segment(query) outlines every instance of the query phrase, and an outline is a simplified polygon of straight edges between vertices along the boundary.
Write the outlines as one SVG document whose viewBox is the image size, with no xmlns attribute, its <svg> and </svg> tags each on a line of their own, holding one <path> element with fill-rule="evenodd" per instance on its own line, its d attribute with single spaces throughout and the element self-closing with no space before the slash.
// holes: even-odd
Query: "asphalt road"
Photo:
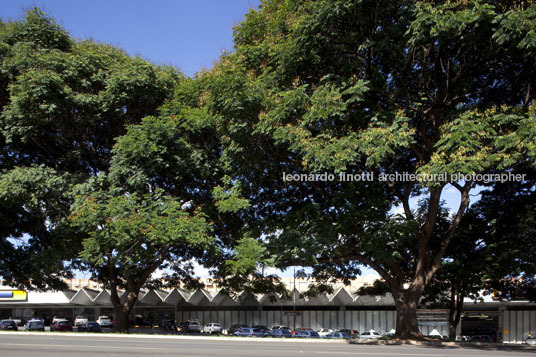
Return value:
<svg viewBox="0 0 536 357">
<path fill-rule="evenodd" d="M 20 333 L 0 334 L 0 356 L 38 356 L 42 357 L 67 355 L 72 356 L 182 356 L 210 357 L 221 356 L 288 357 L 304 356 L 311 357 L 347 356 L 372 357 L 424 356 L 431 357 L 456 356 L 454 357 L 536 356 L 536 349 L 532 348 L 518 349 L 506 349 L 486 346 L 468 348 L 450 347 L 428 347 L 405 345 L 388 346 L 382 345 L 360 345 L 341 343 L 290 342 L 256 339 L 236 341 L 229 339 L 210 340 L 195 338 L 168 338 L 126 337 L 83 335 L 71 334 L 63 336 L 40 334 L 21 334 Z"/>
</svg>

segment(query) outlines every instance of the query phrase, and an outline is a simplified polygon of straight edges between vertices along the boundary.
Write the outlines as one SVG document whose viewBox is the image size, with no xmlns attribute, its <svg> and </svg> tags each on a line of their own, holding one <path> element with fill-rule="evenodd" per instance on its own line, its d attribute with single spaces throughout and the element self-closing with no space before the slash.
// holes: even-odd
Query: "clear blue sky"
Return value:
<svg viewBox="0 0 536 357">
<path fill-rule="evenodd" d="M 250 8 L 257 9 L 261 0 L 156 0 L 152 1 L 138 0 L 3 0 L 0 9 L 0 19 L 5 20 L 18 20 L 23 16 L 26 9 L 37 6 L 55 18 L 73 37 L 83 39 L 91 38 L 97 41 L 111 44 L 122 48 L 132 55 L 138 55 L 155 64 L 168 64 L 178 67 L 186 74 L 191 76 L 203 67 L 210 68 L 223 51 L 233 50 L 232 35 L 234 26 L 242 20 Z"/>
</svg>

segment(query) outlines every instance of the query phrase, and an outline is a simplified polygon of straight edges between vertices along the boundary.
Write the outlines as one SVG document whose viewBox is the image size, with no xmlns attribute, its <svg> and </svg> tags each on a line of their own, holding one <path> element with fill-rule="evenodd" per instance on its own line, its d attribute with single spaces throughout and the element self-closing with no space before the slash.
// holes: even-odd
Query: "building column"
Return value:
<svg viewBox="0 0 536 357">
<path fill-rule="evenodd" d="M 503 342 L 504 334 L 504 313 L 506 310 L 506 305 L 502 304 L 500 304 L 498 308 L 499 313 L 498 320 L 497 338 L 497 342 Z"/>
</svg>

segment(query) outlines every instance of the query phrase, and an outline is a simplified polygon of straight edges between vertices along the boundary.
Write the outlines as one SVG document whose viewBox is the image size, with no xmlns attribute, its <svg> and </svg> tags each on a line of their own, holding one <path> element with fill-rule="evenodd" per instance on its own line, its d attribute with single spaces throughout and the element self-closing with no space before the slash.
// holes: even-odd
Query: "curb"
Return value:
<svg viewBox="0 0 536 357">
<path fill-rule="evenodd" d="M 486 347 L 484 348 L 499 350 L 536 350 L 534 346 L 529 345 L 474 342 L 449 342 L 437 341 L 391 340 L 353 339 L 348 341 L 344 340 L 334 340 L 318 338 L 311 339 L 289 338 L 265 338 L 243 337 L 219 336 L 168 335 L 148 334 L 131 334 L 109 333 L 89 333 L 67 332 L 49 332 L 7 331 L 0 331 L 0 335 L 24 335 L 57 336 L 71 337 L 73 338 L 87 336 L 103 338 L 125 338 L 142 339 L 146 338 L 176 340 L 190 340 L 211 341 L 230 342 L 235 341 L 255 343 L 257 342 L 278 343 L 309 343 L 332 344 L 342 344 L 365 345 L 371 346 L 378 345 L 407 345 L 429 347 L 473 348 Z"/>
<path fill-rule="evenodd" d="M 61 332 L 40 332 L 36 331 L 32 332 L 22 331 L 0 331 L 0 335 L 13 335 L 11 334 L 22 335 L 61 336 L 68 337 L 79 337 L 86 336 L 106 338 L 136 338 L 140 339 L 144 338 L 163 339 L 188 340 L 196 340 L 219 341 L 223 342 L 228 341 L 253 342 L 284 343 L 321 343 L 334 344 L 349 343 L 345 340 L 335 340 L 316 338 L 312 339 L 300 338 L 266 338 L 244 337 L 218 336 L 169 335 L 145 334 L 131 334 L 109 333 L 93 333 Z"/>
<path fill-rule="evenodd" d="M 535 348 L 529 345 L 496 343 L 476 342 L 453 342 L 435 341 L 395 340 L 366 340 L 354 339 L 349 341 L 350 344 L 361 345 L 407 345 L 431 347 L 443 347 L 466 348 L 476 348 L 480 347 L 493 348 L 498 350 L 507 349 L 523 349 L 521 350 L 530 349 L 528 350 Z"/>
</svg>

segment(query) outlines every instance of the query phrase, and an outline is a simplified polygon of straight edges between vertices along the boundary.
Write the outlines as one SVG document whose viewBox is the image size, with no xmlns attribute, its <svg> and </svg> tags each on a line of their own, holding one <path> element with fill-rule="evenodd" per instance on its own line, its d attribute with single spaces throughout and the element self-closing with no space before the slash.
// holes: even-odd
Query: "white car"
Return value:
<svg viewBox="0 0 536 357">
<path fill-rule="evenodd" d="M 375 339 L 381 337 L 381 335 L 375 331 L 373 330 L 369 330 L 371 331 L 368 331 L 361 333 L 360 338 L 363 339 Z"/>
<path fill-rule="evenodd" d="M 85 326 L 86 323 L 89 322 L 88 318 L 84 316 L 77 316 L 74 321 L 74 326 L 77 327 L 81 326 Z"/>
<path fill-rule="evenodd" d="M 221 324 L 217 323 L 209 323 L 204 326 L 202 331 L 203 333 L 214 334 L 218 334 L 222 333 L 223 328 L 222 328 Z"/>
<path fill-rule="evenodd" d="M 67 320 L 66 318 L 59 316 L 55 315 L 52 320 L 52 323 L 56 323 L 55 322 Z"/>
<path fill-rule="evenodd" d="M 99 316 L 99 317 L 96 322 L 102 327 L 113 327 L 113 325 L 111 319 L 107 316 Z"/>
<path fill-rule="evenodd" d="M 334 332 L 332 329 L 323 328 L 317 331 L 320 337 L 325 337 L 330 334 Z"/>
<path fill-rule="evenodd" d="M 457 335 L 455 339 L 458 342 L 466 342 L 471 340 L 471 337 L 470 336 L 462 335 Z"/>
</svg>

